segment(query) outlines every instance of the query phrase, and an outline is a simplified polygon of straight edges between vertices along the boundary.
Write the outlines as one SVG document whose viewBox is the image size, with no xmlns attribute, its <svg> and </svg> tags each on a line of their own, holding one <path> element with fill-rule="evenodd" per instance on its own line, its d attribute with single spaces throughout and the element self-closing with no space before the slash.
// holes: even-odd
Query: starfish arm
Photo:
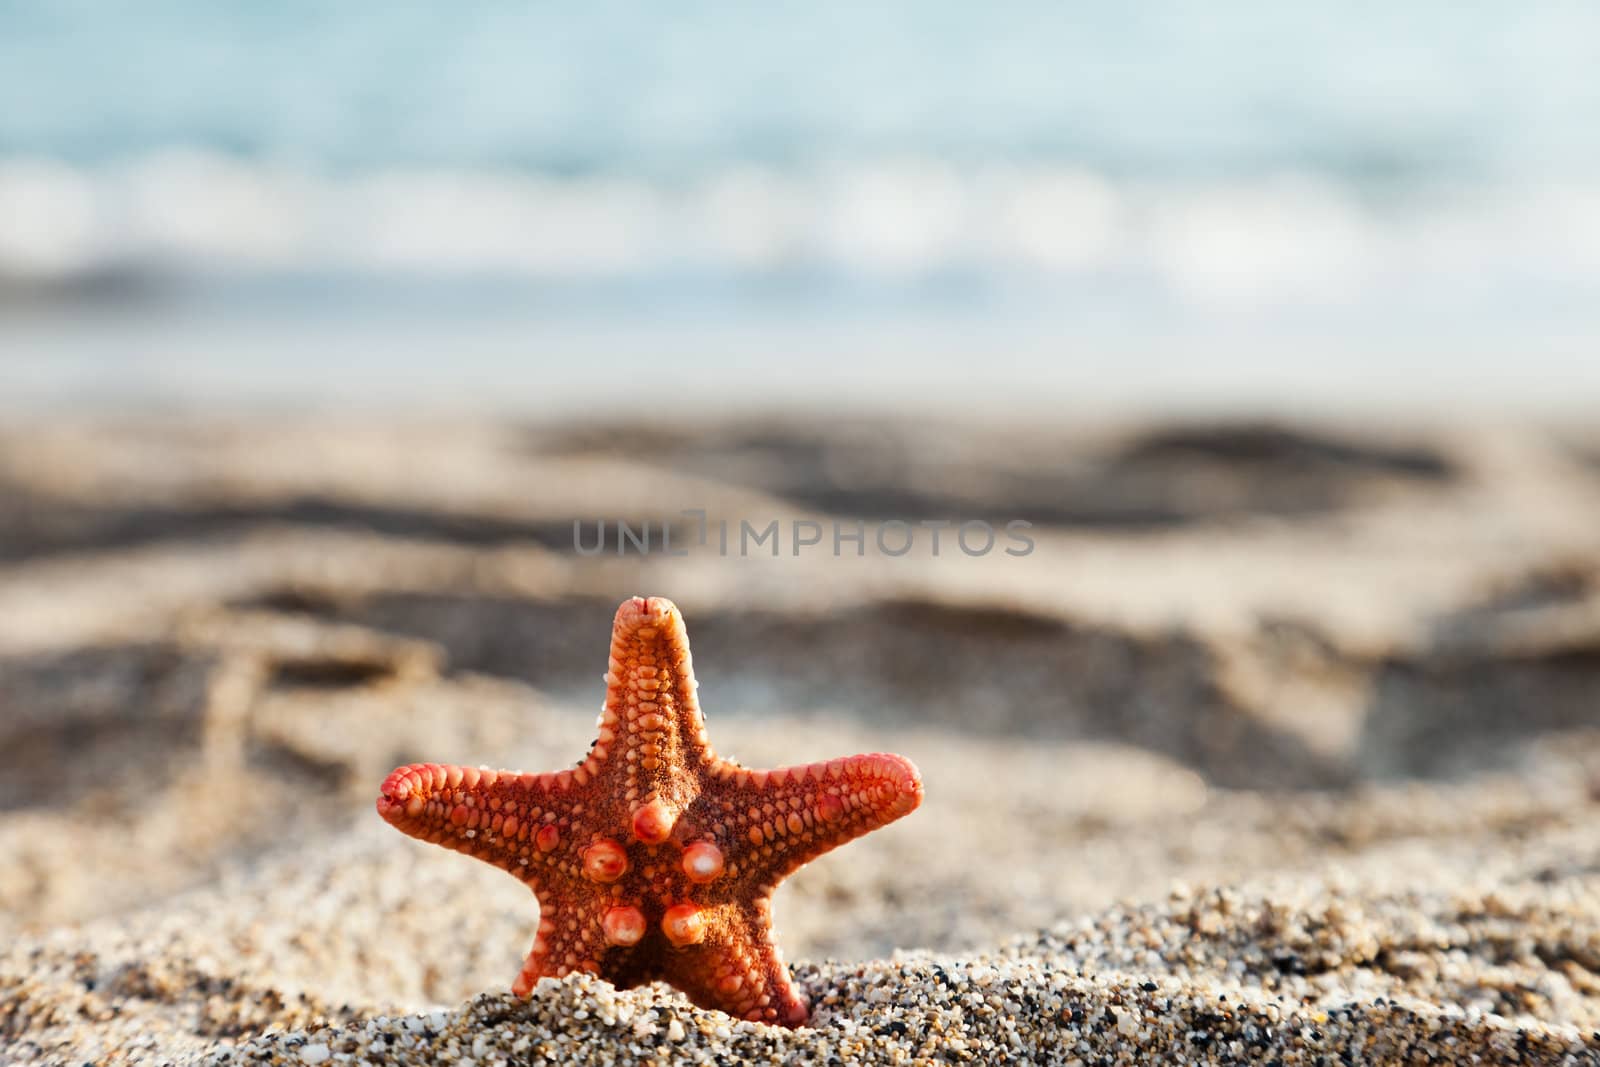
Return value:
<svg viewBox="0 0 1600 1067">
<path fill-rule="evenodd" d="M 872 753 L 766 771 L 745 769 L 723 761 L 710 788 L 718 844 L 726 850 L 730 868 L 757 875 L 772 887 L 789 874 L 824 853 L 910 813 L 920 805 L 923 793 L 919 771 L 911 761 L 894 754 Z"/>
<path fill-rule="evenodd" d="M 607 906 L 604 901 L 592 898 L 588 900 L 569 900 L 556 907 L 542 899 L 539 927 L 534 943 L 512 987 L 513 994 L 527 996 L 539 980 L 545 977 L 560 978 L 574 971 L 600 972 L 602 959 L 609 948 L 603 929 L 603 916 Z"/>
<path fill-rule="evenodd" d="M 808 1002 L 792 981 L 772 934 L 770 893 L 764 893 L 751 900 L 734 902 L 713 910 L 709 915 L 706 942 L 668 954 L 663 976 L 699 1006 L 724 1011 L 736 1017 L 794 1027 L 805 1022 L 809 1015 Z"/>
<path fill-rule="evenodd" d="M 711 764 L 716 758 L 707 737 L 704 717 L 699 706 L 687 635 L 681 614 L 671 602 L 661 598 L 634 597 L 622 603 L 614 618 L 604 704 L 597 726 L 598 738 L 580 769 L 590 775 L 598 775 L 608 762 L 619 767 L 626 788 L 639 798 L 668 787 L 671 769 Z"/>
<path fill-rule="evenodd" d="M 377 803 L 378 814 L 404 834 L 479 858 L 507 871 L 537 889 L 548 877 L 569 877 L 577 845 L 568 827 L 567 813 L 571 810 L 577 771 L 531 774 L 427 763 L 398 767 L 384 780 Z"/>
</svg>

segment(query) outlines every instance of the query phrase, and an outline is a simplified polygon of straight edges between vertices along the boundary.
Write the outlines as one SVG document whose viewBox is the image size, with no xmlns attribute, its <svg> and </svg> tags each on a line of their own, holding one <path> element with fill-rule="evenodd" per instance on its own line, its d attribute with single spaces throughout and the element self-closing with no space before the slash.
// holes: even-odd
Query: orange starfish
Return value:
<svg viewBox="0 0 1600 1067">
<path fill-rule="evenodd" d="M 916 766 L 898 755 L 870 754 L 772 770 L 751 770 L 717 756 L 707 741 L 682 616 L 668 599 L 634 597 L 621 605 L 614 620 L 606 696 L 594 745 L 575 769 L 539 775 L 417 763 L 394 770 L 382 785 L 377 812 L 403 833 L 485 860 L 513 874 L 532 888 L 541 906 L 538 935 L 512 991 L 525 997 L 539 978 L 589 970 L 623 988 L 663 978 L 700 1005 L 745 1018 L 796 1027 L 808 1018 L 809 1006 L 793 984 L 773 937 L 770 901 L 778 882 L 810 860 L 917 808 L 923 790 Z"/>
</svg>

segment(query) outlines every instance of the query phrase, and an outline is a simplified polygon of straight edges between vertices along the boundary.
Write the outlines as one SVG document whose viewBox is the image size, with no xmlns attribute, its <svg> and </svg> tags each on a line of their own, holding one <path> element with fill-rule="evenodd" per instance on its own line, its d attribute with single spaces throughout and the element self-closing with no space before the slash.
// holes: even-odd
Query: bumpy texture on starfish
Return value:
<svg viewBox="0 0 1600 1067">
<path fill-rule="evenodd" d="M 675 985 L 699 1005 L 749 1019 L 796 1026 L 808 1019 L 808 1005 L 793 984 L 772 936 L 770 901 L 781 879 L 828 850 L 911 812 L 922 802 L 921 778 L 911 761 L 890 754 L 869 754 L 771 770 L 751 770 L 717 756 L 708 742 L 681 615 L 670 600 L 635 597 L 623 603 L 615 616 L 605 700 L 594 745 L 576 769 L 536 775 L 432 764 L 398 767 L 383 783 L 376 810 L 401 832 L 496 864 L 531 886 L 540 903 L 539 933 L 512 990 L 526 996 L 539 978 L 589 970 L 623 988 L 658 979 Z"/>
</svg>

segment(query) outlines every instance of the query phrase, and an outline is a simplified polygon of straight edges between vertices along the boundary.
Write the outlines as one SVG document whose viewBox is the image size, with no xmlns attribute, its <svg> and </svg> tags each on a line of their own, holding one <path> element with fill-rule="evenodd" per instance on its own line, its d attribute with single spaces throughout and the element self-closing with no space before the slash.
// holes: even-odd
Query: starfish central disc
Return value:
<svg viewBox="0 0 1600 1067">
<path fill-rule="evenodd" d="M 399 767 L 383 782 L 376 810 L 388 823 L 414 837 L 491 862 L 528 884 L 540 901 L 539 933 L 512 990 L 526 996 L 538 980 L 585 969 L 624 987 L 663 979 L 683 990 L 695 1003 L 744 1018 L 790 1026 L 803 1024 L 810 1011 L 782 961 L 771 927 L 771 895 L 782 879 L 821 854 L 911 812 L 921 803 L 922 787 L 916 767 L 903 757 L 876 753 L 766 771 L 748 769 L 716 755 L 705 733 L 682 615 L 663 597 L 624 600 L 613 623 L 605 702 L 589 754 L 573 769 L 539 775 L 425 763 Z"/>
</svg>

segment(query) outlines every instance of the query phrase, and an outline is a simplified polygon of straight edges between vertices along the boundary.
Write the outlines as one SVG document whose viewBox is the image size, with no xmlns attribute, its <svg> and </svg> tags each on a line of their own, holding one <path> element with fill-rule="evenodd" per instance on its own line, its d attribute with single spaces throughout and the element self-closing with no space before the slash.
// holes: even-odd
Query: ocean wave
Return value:
<svg viewBox="0 0 1600 1067">
<path fill-rule="evenodd" d="M 155 277 L 175 287 L 324 278 L 415 284 L 495 282 L 527 287 L 692 284 L 736 297 L 740 286 L 780 280 L 814 293 L 897 292 L 931 285 L 1049 301 L 1116 287 L 1180 306 L 1220 313 L 1391 302 L 1477 299 L 1486 293 L 1594 296 L 1600 287 L 1600 188 L 1582 183 L 1433 185 L 1384 200 L 1320 174 L 1282 173 L 1225 181 L 1160 182 L 1127 179 L 1072 166 L 972 166 L 902 157 L 785 170 L 737 164 L 692 179 L 648 180 L 624 174 L 572 177 L 504 171 L 415 168 L 352 174 L 246 161 L 216 153 L 176 151 L 94 168 L 45 159 L 0 158 L 0 276 L 11 286 L 67 289 L 104 276 Z"/>
</svg>

